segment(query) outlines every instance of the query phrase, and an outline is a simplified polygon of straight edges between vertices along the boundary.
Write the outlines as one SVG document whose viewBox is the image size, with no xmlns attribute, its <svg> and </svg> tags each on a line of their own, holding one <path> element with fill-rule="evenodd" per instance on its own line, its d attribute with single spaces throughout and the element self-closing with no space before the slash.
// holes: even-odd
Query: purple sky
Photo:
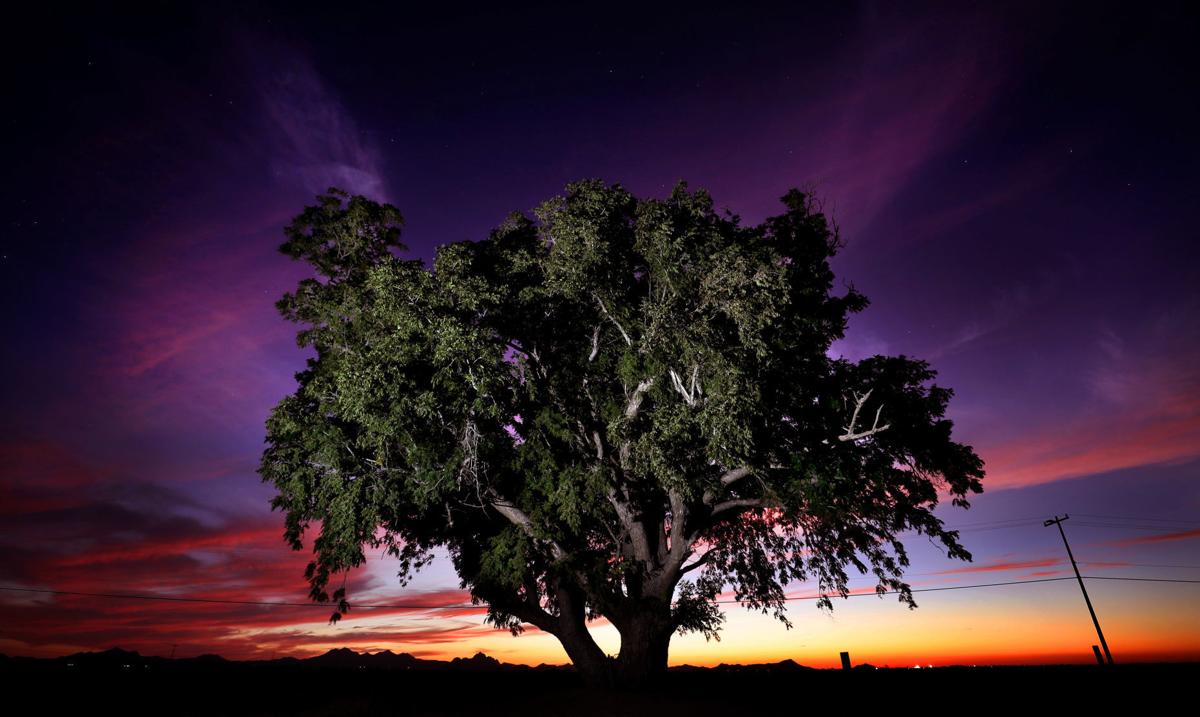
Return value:
<svg viewBox="0 0 1200 717">
<path fill-rule="evenodd" d="M 0 587 L 303 600 L 303 555 L 289 554 L 256 468 L 269 409 L 291 390 L 305 357 L 272 304 L 306 274 L 277 250 L 285 223 L 330 184 L 391 202 L 403 211 L 411 253 L 428 259 L 442 242 L 482 238 L 512 210 L 527 210 L 576 179 L 596 176 L 657 197 L 683 178 L 750 223 L 777 211 L 788 187 L 814 187 L 847 242 L 833 269 L 872 299 L 835 350 L 853 359 L 884 352 L 927 359 L 956 394 L 949 407 L 956 439 L 974 446 L 989 473 L 971 511 L 941 510 L 976 557 L 972 566 L 946 560 L 931 545 L 914 559 L 914 586 L 1068 575 L 1060 538 L 1038 521 L 1063 512 L 1086 574 L 1200 580 L 1200 296 L 1194 215 L 1198 158 L 1197 14 L 1184 5 L 928 7 L 827 3 L 793 9 L 579 14 L 553 6 L 485 15 L 275 8 L 265 4 L 123 13 L 93 11 L 31 16 L 6 54 L 5 181 L 0 291 L 7 317 L 0 461 Z M 121 602 L 14 592 L 0 595 L 0 653 L 47 654 L 119 644 L 161 654 L 172 642 L 242 656 L 339 642 L 278 613 L 144 610 L 135 620 Z M 1113 653 L 1200 658 L 1200 616 L 1194 583 L 1095 584 L 1093 599 L 1113 623 Z M 963 644 L 956 654 L 1089 656 L 1093 635 L 1077 588 L 1065 582 L 994 611 L 996 626 L 1026 619 L 1042 605 L 1060 605 L 1071 626 L 1033 646 Z M 470 654 L 475 644 L 501 645 L 473 614 L 470 627 L 399 627 L 403 641 L 376 630 L 366 645 L 438 646 L 439 654 Z M 692 662 L 779 653 L 814 664 L 796 634 L 776 624 L 747 649 L 700 642 Z M 452 604 L 463 601 L 450 565 L 441 561 L 417 585 Z M 363 573 L 359 596 L 405 597 L 386 564 Z M 968 608 L 930 597 L 925 618 L 945 627 Z M 1188 630 L 1146 621 L 1149 603 L 1177 606 Z M 265 638 L 237 631 L 266 624 L 289 629 Z M 886 613 L 901 632 L 910 614 L 888 602 Z M 897 632 L 879 650 L 916 643 Z M 792 612 L 817 621 L 816 609 L 801 603 Z"/>
</svg>

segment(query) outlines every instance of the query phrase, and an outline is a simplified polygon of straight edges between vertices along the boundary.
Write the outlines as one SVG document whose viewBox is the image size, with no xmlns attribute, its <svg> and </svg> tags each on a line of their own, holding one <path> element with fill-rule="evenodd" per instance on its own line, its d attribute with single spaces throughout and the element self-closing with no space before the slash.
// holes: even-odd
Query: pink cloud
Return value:
<svg viewBox="0 0 1200 717">
<path fill-rule="evenodd" d="M 1053 558 L 1032 560 L 1003 562 L 980 565 L 973 565 L 931 573 L 935 575 L 964 574 L 1009 571 L 1040 567 L 1049 567 L 1062 563 L 1061 559 Z"/>
<path fill-rule="evenodd" d="M 1188 540 L 1200 538 L 1200 529 L 1191 529 L 1193 530 L 1180 531 L 1141 536 L 1109 542 L 1110 545 L 1119 546 L 1128 546 Z"/>
</svg>

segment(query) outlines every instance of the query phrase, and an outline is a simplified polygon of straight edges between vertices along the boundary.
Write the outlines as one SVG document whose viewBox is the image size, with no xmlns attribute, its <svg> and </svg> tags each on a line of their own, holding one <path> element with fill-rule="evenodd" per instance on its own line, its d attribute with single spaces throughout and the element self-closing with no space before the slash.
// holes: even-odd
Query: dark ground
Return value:
<svg viewBox="0 0 1200 717">
<path fill-rule="evenodd" d="M 395 654 L 379 660 L 345 651 L 303 661 L 230 662 L 214 657 L 172 661 L 116 651 L 45 660 L 0 657 L 0 681 L 11 706 L 19 700 L 35 714 L 280 715 L 672 715 L 738 715 L 747 713 L 804 714 L 829 710 L 849 714 L 885 711 L 892 714 L 990 712 L 1000 707 L 1036 714 L 1056 706 L 1141 714 L 1176 709 L 1192 710 L 1200 679 L 1200 663 L 1010 667 L 951 667 L 924 669 L 813 670 L 789 661 L 773 665 L 673 668 L 661 686 L 637 694 L 610 694 L 584 689 L 571 669 L 513 667 L 482 656 L 440 664 Z"/>
</svg>

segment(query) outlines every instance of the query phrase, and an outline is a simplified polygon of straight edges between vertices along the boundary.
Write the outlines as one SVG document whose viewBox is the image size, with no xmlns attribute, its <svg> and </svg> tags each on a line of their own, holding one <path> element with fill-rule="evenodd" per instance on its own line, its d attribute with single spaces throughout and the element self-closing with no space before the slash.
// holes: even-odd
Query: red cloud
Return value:
<svg viewBox="0 0 1200 717">
<path fill-rule="evenodd" d="M 1063 560 L 1055 558 L 995 563 L 981 565 L 973 565 L 936 572 L 931 574 L 937 575 L 960 574 L 987 572 L 995 572 L 1028 569 L 1030 568 L 1049 567 L 1059 564 Z"/>
<path fill-rule="evenodd" d="M 1194 529 L 1190 530 L 1134 537 L 1111 542 L 1108 544 L 1116 546 L 1127 546 L 1194 539 L 1200 537 L 1200 529 Z"/>
<path fill-rule="evenodd" d="M 157 542 L 146 542 L 133 545 L 118 545 L 106 549 L 90 551 L 62 559 L 56 562 L 60 568 L 114 562 L 134 562 L 156 557 L 186 554 L 190 551 L 227 549 L 239 546 L 279 549 L 283 547 L 283 528 L 276 526 L 264 527 L 260 523 L 227 531 L 198 536 L 191 536 Z"/>
</svg>

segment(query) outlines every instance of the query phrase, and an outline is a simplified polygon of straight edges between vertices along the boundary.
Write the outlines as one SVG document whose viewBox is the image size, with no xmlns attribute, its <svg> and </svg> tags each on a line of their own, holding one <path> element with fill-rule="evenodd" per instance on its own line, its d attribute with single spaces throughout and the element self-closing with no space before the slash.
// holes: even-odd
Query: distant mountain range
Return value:
<svg viewBox="0 0 1200 717">
<path fill-rule="evenodd" d="M 136 652 L 115 647 L 101 652 L 82 652 L 54 658 L 13 657 L 0 654 L 0 667 L 20 664 L 85 669 L 141 670 L 157 668 L 190 667 L 216 667 L 227 665 L 270 667 L 274 666 L 390 670 L 426 670 L 480 672 L 533 671 L 553 671 L 574 670 L 570 665 L 551 665 L 543 663 L 536 666 L 504 663 L 479 651 L 470 658 L 458 657 L 448 661 L 419 658 L 409 653 L 397 653 L 387 650 L 374 653 L 356 652 L 348 648 L 332 649 L 323 654 L 308 658 L 285 657 L 269 660 L 234 661 L 212 654 L 173 659 L 155 656 L 143 656 Z M 722 672 L 795 672 L 812 670 L 789 659 L 776 663 L 741 665 L 722 664 L 712 668 L 684 665 L 670 667 L 671 671 L 688 672 L 712 670 Z"/>
</svg>

